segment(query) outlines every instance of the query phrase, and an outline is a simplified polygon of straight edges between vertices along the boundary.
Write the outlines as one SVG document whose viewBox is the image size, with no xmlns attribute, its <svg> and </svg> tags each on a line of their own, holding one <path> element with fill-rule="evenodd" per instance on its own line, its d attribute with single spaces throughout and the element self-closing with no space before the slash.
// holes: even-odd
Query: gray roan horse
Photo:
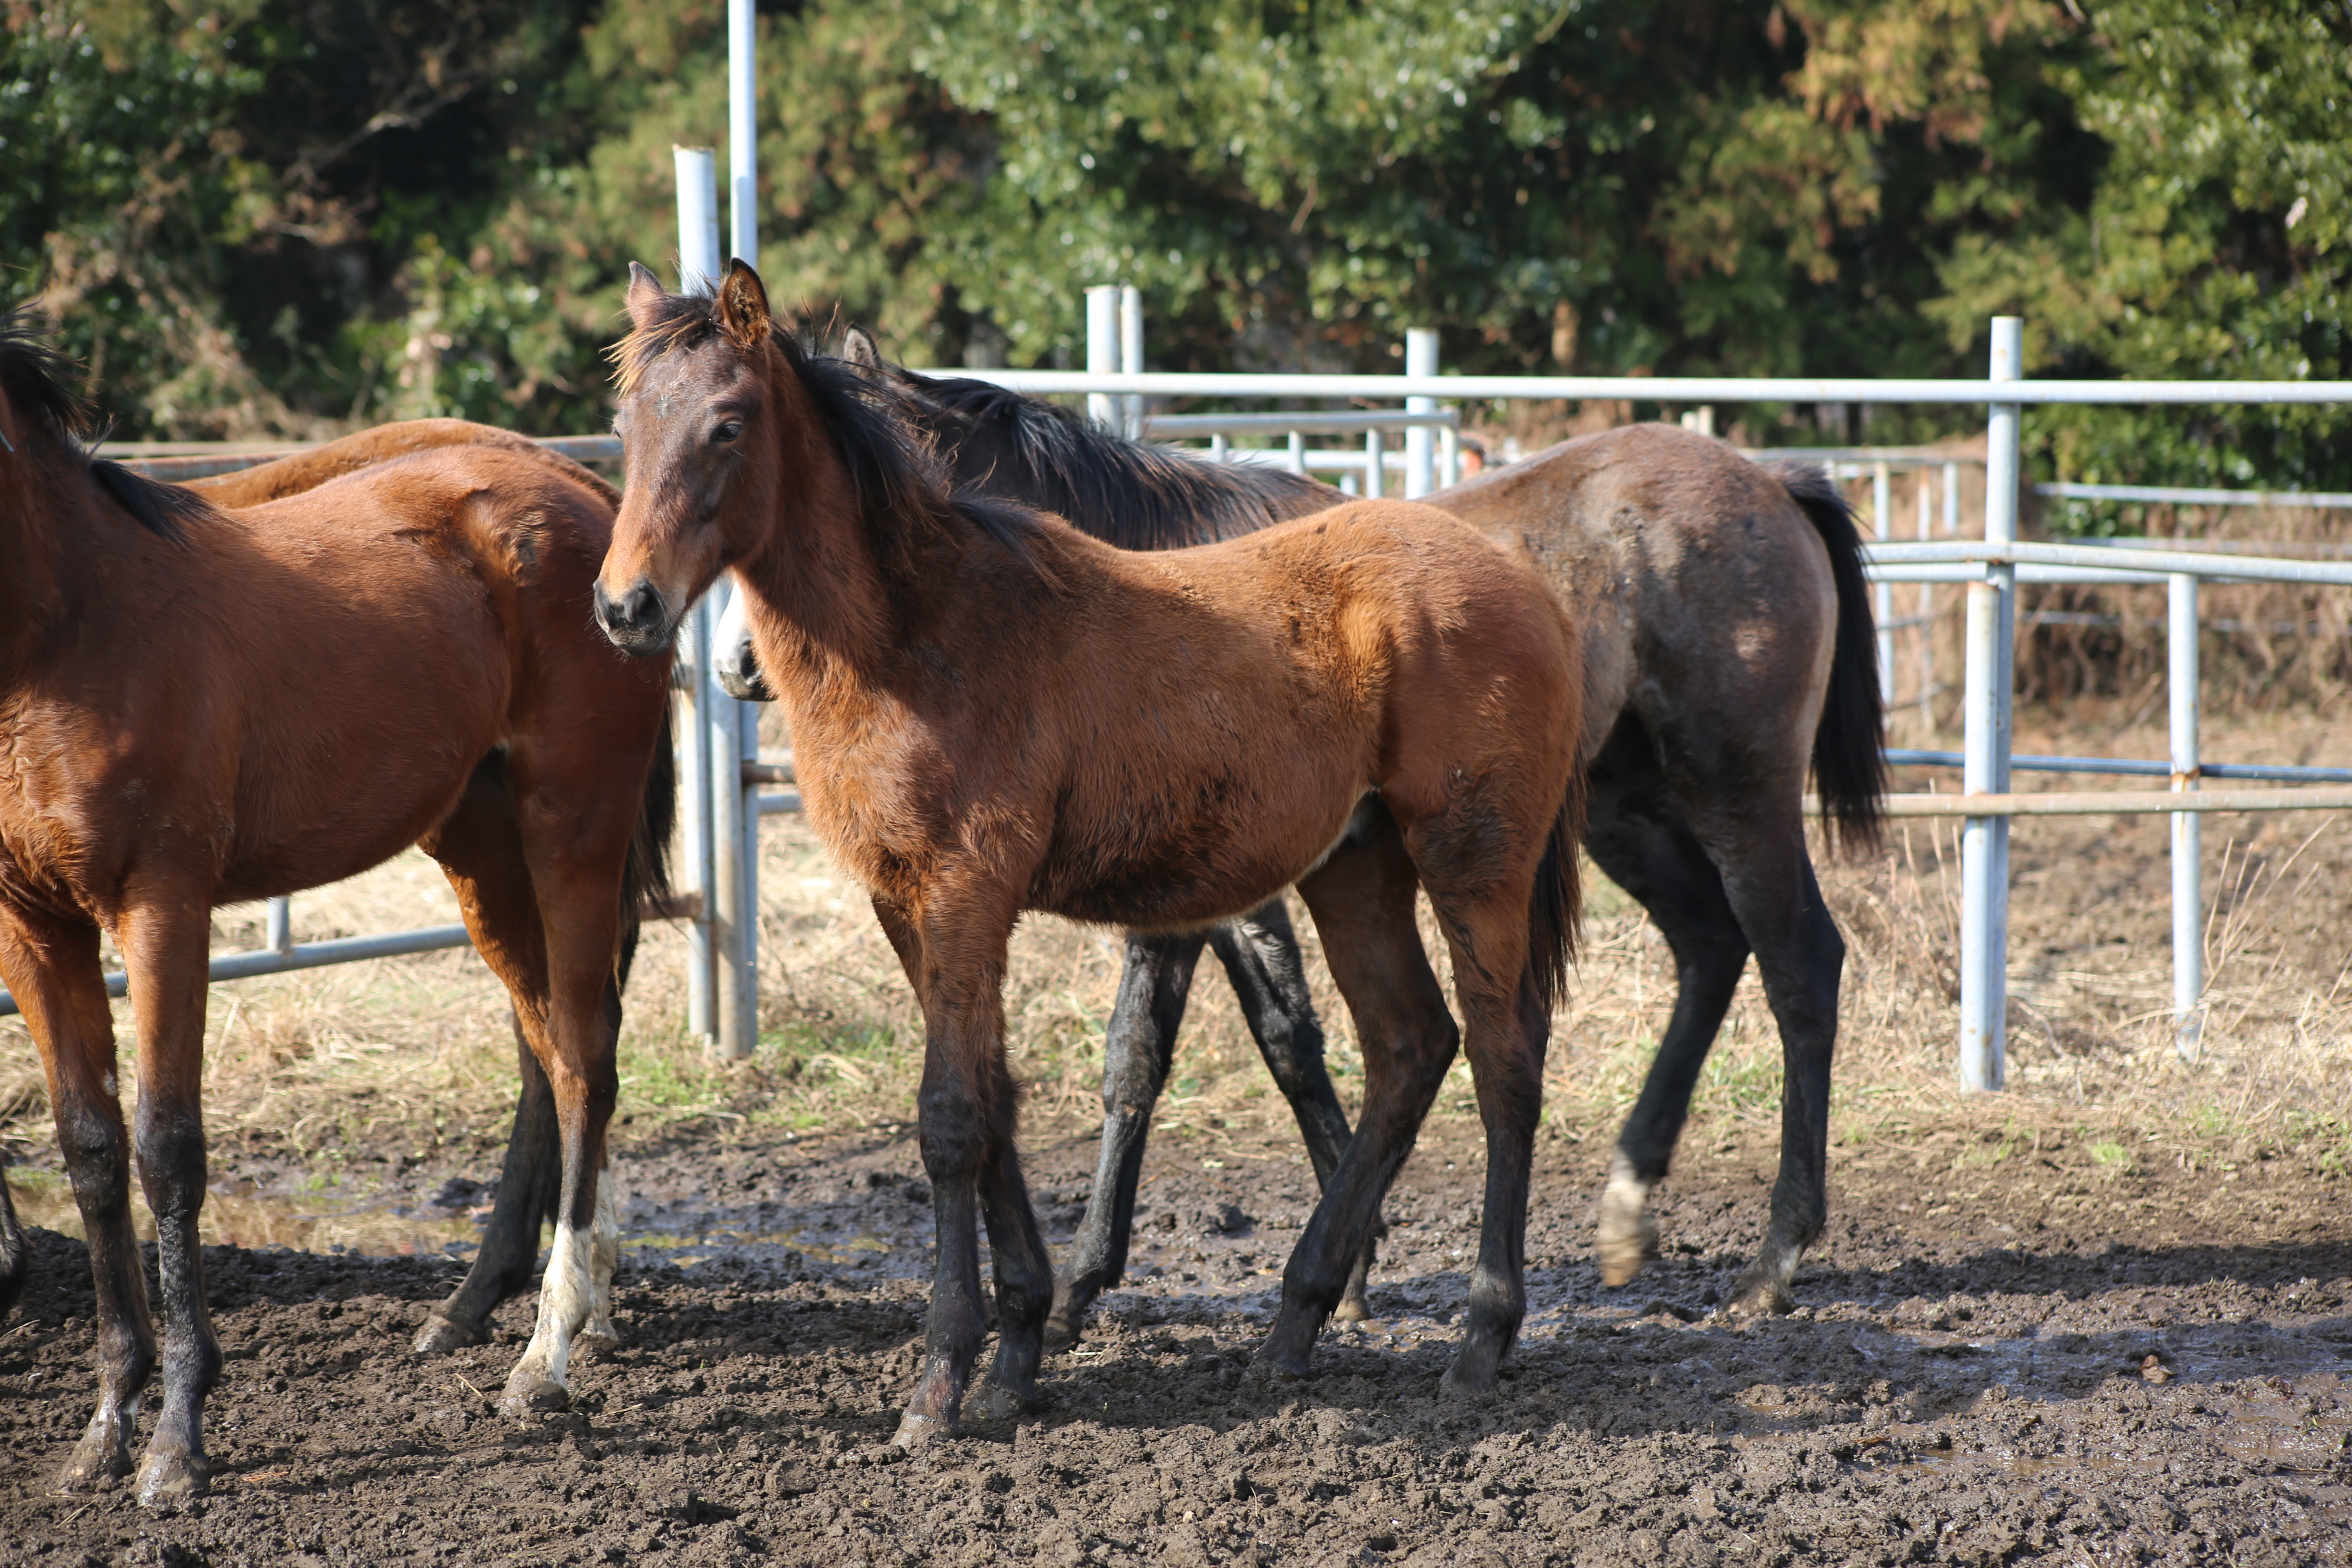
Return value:
<svg viewBox="0 0 2352 1568">
<path fill-rule="evenodd" d="M 1580 437 L 1426 498 L 1489 532 L 1525 540 L 1584 637 L 1589 817 L 1583 844 L 1596 864 L 1641 903 L 1669 942 L 1680 994 L 1643 1090 L 1622 1132 L 1600 1208 L 1599 1248 L 1605 1282 L 1625 1285 L 1656 1252 L 1647 1195 L 1666 1173 L 1701 1068 L 1753 952 L 1785 1053 L 1781 1157 L 1766 1241 L 1723 1305 L 1734 1316 L 1790 1310 L 1793 1271 L 1825 1222 L 1826 1113 L 1844 945 L 1822 900 L 1804 839 L 1801 799 L 1809 769 L 1845 847 L 1875 842 L 1885 785 L 1874 631 L 1853 514 L 1824 473 L 1811 465 L 1756 465 L 1719 440 L 1661 425 L 1639 425 Z M 1204 941 L 1223 960 L 1266 1062 L 1297 1117 L 1319 1182 L 1335 1168 L 1348 1139 L 1285 907 L 1277 899 L 1245 919 L 1202 934 L 1133 936 L 1106 1046 L 1105 1121 L 1098 1172 L 1049 1329 L 1048 1344 L 1075 1342 L 1093 1299 L 1122 1277 L 1146 1133 Z M 1061 513 L 1078 528 L 1128 549 L 1173 548 L 1233 537 L 1330 504 L 1329 488 L 1280 469 L 1206 462 L 1094 430 L 1069 410 L 973 380 L 933 378 L 898 368 L 963 485 Z M 739 697 L 767 698 L 738 620 L 714 647 L 723 679 Z M 846 357 L 881 366 L 873 341 L 853 327 Z M 1361 1264 L 1337 1316 L 1364 1317 Z"/>
</svg>

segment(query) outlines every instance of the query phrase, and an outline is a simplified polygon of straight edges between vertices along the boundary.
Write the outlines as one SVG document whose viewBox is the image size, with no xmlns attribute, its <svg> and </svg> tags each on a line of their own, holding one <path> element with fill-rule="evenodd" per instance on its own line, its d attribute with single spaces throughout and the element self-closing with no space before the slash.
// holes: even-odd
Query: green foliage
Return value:
<svg viewBox="0 0 2352 1568">
<path fill-rule="evenodd" d="M 1443 326 L 1447 363 L 1474 371 L 1974 374 L 1990 314 L 2024 313 L 2033 367 L 2072 376 L 2340 376 L 2352 153 L 2336 130 L 2352 89 L 2352 22 L 2338 4 L 2117 0 L 1557 0 L 1475 7 L 1412 0 L 807 0 L 761 16 L 762 269 L 780 301 L 865 321 L 912 363 L 1075 362 L 1083 286 L 1128 279 L 1145 291 L 1153 363 L 1187 368 L 1386 368 L 1407 324 Z M 0 83 L 0 265 L 45 293 L 126 435 L 305 435 L 386 417 L 453 413 L 541 432 L 603 423 L 603 366 L 626 260 L 675 258 L 671 144 L 724 142 L 723 8 L 717 0 L 13 0 Z M 2036 468 L 2072 479 L 2352 486 L 2336 410 L 2080 410 L 2029 416 Z M 1857 435 L 1902 440 L 1973 423 L 1964 411 L 1887 410 Z M 2059 527 L 2110 529 L 2116 518 L 2085 510 Z"/>
</svg>

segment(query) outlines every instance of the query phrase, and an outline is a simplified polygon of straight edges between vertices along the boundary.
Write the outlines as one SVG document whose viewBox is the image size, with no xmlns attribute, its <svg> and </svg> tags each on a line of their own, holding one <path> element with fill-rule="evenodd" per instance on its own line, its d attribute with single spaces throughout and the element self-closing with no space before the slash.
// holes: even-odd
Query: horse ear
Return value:
<svg viewBox="0 0 2352 1568">
<path fill-rule="evenodd" d="M 635 326 L 642 330 L 652 323 L 667 294 L 655 274 L 639 263 L 633 261 L 630 265 L 631 276 L 625 297 L 625 308 Z"/>
<path fill-rule="evenodd" d="M 878 371 L 884 368 L 884 362 L 875 340 L 864 328 L 853 323 L 847 330 L 844 342 L 842 357 L 849 363 L 868 370 Z"/>
<path fill-rule="evenodd" d="M 751 348 L 765 341 L 771 330 L 771 313 L 763 287 L 755 270 L 739 258 L 731 258 L 718 292 L 717 319 L 722 331 L 739 347 Z"/>
</svg>

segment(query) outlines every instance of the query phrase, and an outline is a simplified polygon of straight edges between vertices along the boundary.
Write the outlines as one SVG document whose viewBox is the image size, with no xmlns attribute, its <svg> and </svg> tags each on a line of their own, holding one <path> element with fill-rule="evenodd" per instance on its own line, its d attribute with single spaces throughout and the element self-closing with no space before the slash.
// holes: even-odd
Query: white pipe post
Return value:
<svg viewBox="0 0 2352 1568">
<path fill-rule="evenodd" d="M 732 254 L 757 271 L 759 267 L 757 180 L 756 61 L 755 0 L 729 0 L 730 179 Z"/>
<path fill-rule="evenodd" d="M 1934 585 L 1919 584 L 1916 598 L 1916 614 L 1919 653 L 1919 684 L 1916 703 L 1924 722 L 1932 728 L 1934 689 Z M 1917 539 L 1923 542 L 1931 542 L 1932 514 L 1931 479 L 1924 468 L 1917 472 Z"/>
<path fill-rule="evenodd" d="M 2200 816 L 2184 812 L 2171 814 L 2172 932 L 2176 1051 L 2187 1061 L 2196 1060 L 2203 1021 L 2201 1001 L 2204 987 Z M 2188 573 L 2168 575 L 2168 668 L 2170 786 L 2174 793 L 2200 789 L 2200 721 L 2199 577 Z"/>
<path fill-rule="evenodd" d="M 1088 287 L 1086 291 L 1087 368 L 1089 374 L 1118 374 L 1120 362 L 1119 313 L 1120 289 L 1115 285 Z M 1117 426 L 1116 399 L 1108 394 L 1087 394 L 1087 420 L 1099 429 L 1113 430 Z"/>
<path fill-rule="evenodd" d="M 714 962 L 711 917 L 715 907 L 708 701 L 711 649 L 710 595 L 689 610 L 681 629 L 680 656 L 672 679 L 677 689 L 674 731 L 678 761 L 678 786 L 684 808 L 681 836 L 687 893 L 694 903 L 688 923 L 688 1032 L 716 1048 Z"/>
<path fill-rule="evenodd" d="M 733 1059 L 751 1056 L 757 1043 L 758 811 L 754 787 L 742 780 L 741 759 L 746 746 L 756 748 L 756 718 L 717 686 L 715 668 L 707 670 L 704 689 L 709 702 L 713 883 L 717 897 L 712 927 L 716 977 L 714 1010 L 718 1054 Z M 760 258 L 757 179 L 756 0 L 729 0 L 730 254 L 757 271 Z M 707 601 L 713 624 L 724 604 L 715 593 Z"/>
<path fill-rule="evenodd" d="M 1443 488 L 1449 488 L 1462 482 L 1459 430 L 1452 425 L 1440 429 L 1439 484 Z"/>
<path fill-rule="evenodd" d="M 1427 426 L 1415 426 L 1405 431 L 1404 496 L 1408 499 L 1419 499 L 1435 489 L 1433 432 Z M 1434 328 L 1408 329 L 1405 340 L 1405 372 L 1408 376 L 1434 377 L 1439 372 L 1439 337 Z M 1438 411 L 1435 398 L 1411 397 L 1404 400 L 1407 413 L 1433 414 Z"/>
<path fill-rule="evenodd" d="M 716 193 L 715 152 L 709 148 L 673 147 L 677 193 L 680 293 L 707 295 L 714 291 L 722 263 L 719 248 Z"/>
<path fill-rule="evenodd" d="M 1286 451 L 1290 471 L 1300 476 L 1307 475 L 1305 439 L 1301 432 L 1294 430 L 1287 434 Z"/>
<path fill-rule="evenodd" d="M 1964 1090 L 1998 1091 L 2005 1082 L 2006 959 L 2009 822 L 2006 817 L 1965 819 L 1962 837 L 1961 1001 L 1959 1077 Z M 1964 759 L 1964 790 L 1971 794 L 2007 793 L 2010 782 L 2015 566 L 1987 565 L 1983 580 L 1968 584 Z M 2014 542 L 2019 487 L 2020 405 L 1995 403 L 1989 411 L 1985 536 L 1990 543 Z M 2001 316 L 1993 320 L 1989 380 L 1997 383 L 2020 379 L 2022 319 Z"/>
<path fill-rule="evenodd" d="M 1883 581 L 1874 585 L 1874 599 L 1883 713 L 1893 713 L 1895 693 L 1892 585 Z M 1891 474 L 1887 462 L 1878 459 L 1873 467 L 1873 499 L 1874 535 L 1881 543 L 1891 541 Z"/>
<path fill-rule="evenodd" d="M 268 900 L 266 921 L 266 945 L 269 951 L 282 955 L 290 953 L 294 947 L 290 921 L 290 897 L 279 896 Z"/>
<path fill-rule="evenodd" d="M 732 710 L 735 702 L 717 685 L 710 659 L 710 629 L 715 593 L 689 611 L 682 630 L 679 668 L 672 678 L 681 692 L 676 727 L 681 795 L 685 805 L 682 842 L 690 894 L 698 903 L 688 928 L 688 1030 L 717 1049 L 721 1044 L 716 1001 L 724 949 L 715 939 L 719 903 L 715 878 L 714 807 L 711 731 L 719 712 Z M 707 148 L 676 148 L 681 292 L 712 292 L 721 269 L 714 151 Z"/>
<path fill-rule="evenodd" d="M 1365 484 L 1361 495 L 1366 499 L 1381 499 L 1385 495 L 1384 454 L 1384 433 L 1376 427 L 1367 432 Z"/>
<path fill-rule="evenodd" d="M 756 981 L 750 962 L 753 951 L 748 939 L 757 913 L 748 859 L 744 793 L 740 784 L 741 703 L 729 697 L 718 684 L 716 670 L 706 663 L 703 678 L 712 863 L 710 940 L 714 954 L 714 1033 L 717 1054 L 729 1059 L 750 1056 L 756 1044 Z M 706 597 L 705 605 L 713 622 L 719 616 L 733 588 L 731 578 L 722 575 Z"/>
<path fill-rule="evenodd" d="M 1144 372 L 1144 321 L 1139 289 L 1129 284 L 1119 289 L 1119 329 L 1120 369 L 1123 373 L 1139 374 Z M 1124 417 L 1121 433 L 1130 439 L 1141 439 L 1145 400 L 1139 394 L 1124 397 Z"/>
</svg>

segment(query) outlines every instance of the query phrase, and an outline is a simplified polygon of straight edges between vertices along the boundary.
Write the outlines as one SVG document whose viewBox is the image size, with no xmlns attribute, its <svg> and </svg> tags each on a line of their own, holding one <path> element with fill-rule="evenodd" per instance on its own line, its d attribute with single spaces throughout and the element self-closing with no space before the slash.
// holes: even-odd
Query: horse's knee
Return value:
<svg viewBox="0 0 2352 1568">
<path fill-rule="evenodd" d="M 919 1093 L 919 1146 L 927 1173 L 935 1184 L 976 1173 L 986 1160 L 992 1140 L 991 1129 L 982 1109 L 970 1095 L 927 1087 Z"/>
<path fill-rule="evenodd" d="M 130 1164 L 124 1130 L 116 1120 L 88 1105 L 61 1103 L 55 1118 L 60 1152 L 79 1204 L 88 1212 L 111 1213 L 126 1205 L 130 1198 Z"/>
</svg>

